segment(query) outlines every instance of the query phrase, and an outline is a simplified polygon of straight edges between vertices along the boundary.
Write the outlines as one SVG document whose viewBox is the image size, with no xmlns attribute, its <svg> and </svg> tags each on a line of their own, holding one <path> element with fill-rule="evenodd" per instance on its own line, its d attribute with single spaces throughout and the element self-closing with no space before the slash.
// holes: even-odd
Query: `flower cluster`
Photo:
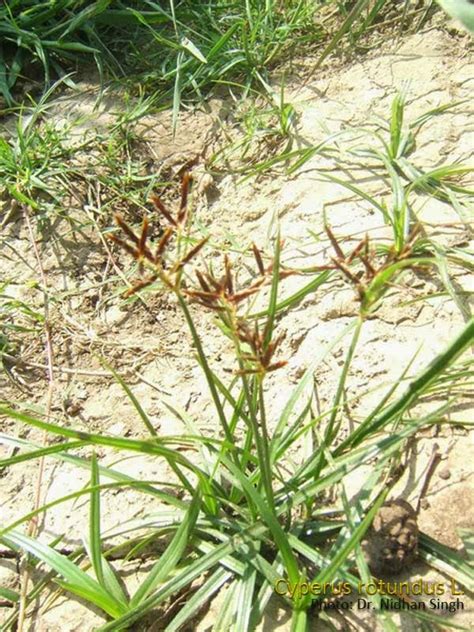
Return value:
<svg viewBox="0 0 474 632">
<path fill-rule="evenodd" d="M 190 176 L 185 174 L 182 182 L 180 203 L 177 213 L 173 214 L 156 194 L 151 197 L 151 201 L 158 212 L 165 218 L 169 225 L 163 233 L 156 246 L 152 247 L 148 242 L 149 230 L 149 222 L 147 216 L 143 218 L 141 231 L 138 236 L 119 214 L 115 214 L 115 220 L 125 237 L 120 237 L 114 234 L 107 235 L 110 239 L 133 257 L 138 263 L 139 272 L 143 276 L 145 267 L 151 270 L 151 274 L 135 282 L 124 296 L 129 296 L 159 280 L 167 287 L 177 293 L 206 308 L 219 313 L 225 323 L 231 330 L 235 338 L 249 349 L 242 351 L 239 355 L 244 367 L 237 373 L 244 374 L 251 373 L 263 375 L 285 365 L 286 361 L 274 361 L 273 356 L 284 336 L 278 336 L 272 340 L 268 332 L 270 326 L 268 320 L 262 334 L 256 321 L 250 326 L 246 320 L 238 315 L 237 311 L 240 304 L 260 290 L 263 286 L 271 284 L 274 274 L 274 260 L 268 257 L 268 264 L 264 262 L 265 257 L 254 243 L 252 247 L 257 269 L 255 278 L 242 287 L 238 288 L 237 277 L 228 255 L 224 255 L 223 275 L 218 278 L 207 270 L 195 270 L 198 288 L 187 288 L 183 282 L 181 272 L 184 266 L 192 260 L 204 246 L 208 239 L 203 239 L 177 258 L 170 256 L 170 251 L 179 252 L 180 248 L 171 248 L 173 238 L 183 234 L 183 230 L 188 222 L 188 199 Z M 298 273 L 289 269 L 278 269 L 279 279 Z"/>
<path fill-rule="evenodd" d="M 116 222 L 128 239 L 123 239 L 114 234 L 108 234 L 108 238 L 117 244 L 137 260 L 140 273 L 143 273 L 145 264 L 148 264 L 152 271 L 151 275 L 136 282 L 124 295 L 129 296 L 150 285 L 160 278 L 168 288 L 175 289 L 177 285 L 179 273 L 185 264 L 195 257 L 209 239 L 207 238 L 200 241 L 180 258 L 168 270 L 165 255 L 173 236 L 185 226 L 188 218 L 187 204 L 190 181 L 190 175 L 186 173 L 182 180 L 181 191 L 181 199 L 178 211 L 175 218 L 157 195 L 153 195 L 151 200 L 155 207 L 165 218 L 169 222 L 170 226 L 166 228 L 155 249 L 147 245 L 149 222 L 146 215 L 143 219 L 141 232 L 138 237 L 119 213 L 114 216 Z"/>
<path fill-rule="evenodd" d="M 327 224 L 325 230 L 336 254 L 336 257 L 331 257 L 332 266 L 325 266 L 326 268 L 339 269 L 343 274 L 355 287 L 359 298 L 361 302 L 366 299 L 369 286 L 374 280 L 378 276 L 388 270 L 389 267 L 398 262 L 409 259 L 413 254 L 414 249 L 420 230 L 420 226 L 416 225 L 411 232 L 402 250 L 398 252 L 393 248 L 389 249 L 381 263 L 377 261 L 378 257 L 375 248 L 370 248 L 370 241 L 367 234 L 347 256 L 343 251 L 333 233 Z M 363 265 L 363 270 L 356 275 L 349 267 L 357 258 Z"/>
</svg>

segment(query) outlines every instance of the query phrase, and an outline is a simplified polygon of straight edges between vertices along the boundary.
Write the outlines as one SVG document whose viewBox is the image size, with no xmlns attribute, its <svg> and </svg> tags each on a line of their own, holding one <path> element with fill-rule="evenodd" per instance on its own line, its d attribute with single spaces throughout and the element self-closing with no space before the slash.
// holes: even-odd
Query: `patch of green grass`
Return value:
<svg viewBox="0 0 474 632">
<path fill-rule="evenodd" d="M 66 164 L 77 149 L 83 146 L 82 141 L 77 147 L 66 144 L 70 130 L 67 126 L 60 130 L 46 117 L 49 107 L 47 103 L 57 87 L 55 83 L 37 103 L 33 101 L 30 106 L 20 106 L 15 114 L 16 123 L 13 132 L 4 127 L 0 136 L 0 191 L 3 199 L 15 200 L 18 205 L 26 205 L 36 211 L 46 207 L 60 209 L 61 198 L 67 188 L 68 176 Z"/>
<path fill-rule="evenodd" d="M 47 1 L 7 0 L 0 9 L 0 90 L 8 106 L 15 102 L 15 87 L 20 79 L 43 77 L 46 85 L 53 79 L 94 62 L 103 78 L 118 78 L 146 88 L 147 93 L 159 92 L 162 107 L 173 103 L 175 113 L 187 99 L 200 100 L 215 86 L 228 81 L 238 81 L 247 90 L 254 86 L 265 93 L 268 71 L 277 64 L 289 62 L 293 56 L 307 53 L 308 48 L 315 49 L 318 61 L 313 71 L 345 42 L 353 51 L 360 40 L 383 19 L 391 5 L 385 0 L 370 3 L 366 0 L 360 0 L 348 10 L 345 3 L 337 1 L 292 0 L 284 2 L 276 0 L 255 1 L 241 0 L 198 2 L 191 0 L 172 0 L 168 3 L 145 1 L 98 0 L 91 2 L 76 0 Z M 406 1 L 403 11 L 398 11 L 392 21 L 408 24 L 412 12 Z M 72 77 L 66 79 L 72 85 Z"/>
<path fill-rule="evenodd" d="M 216 3 L 182 1 L 166 3 L 146 2 L 126 2 L 102 0 L 90 3 L 74 0 L 65 0 L 56 3 L 19 1 L 7 1 L 0 10 L 0 34 L 2 38 L 1 75 L 0 87 L 7 102 L 13 102 L 12 89 L 21 75 L 34 62 L 41 68 L 48 83 L 53 72 L 60 75 L 74 67 L 77 60 L 85 62 L 93 58 L 102 74 L 106 68 L 116 77 L 133 74 L 140 81 L 160 88 L 168 98 L 180 99 L 182 94 L 191 91 L 197 96 L 217 81 L 236 76 L 246 76 L 252 82 L 284 53 L 288 54 L 300 35 L 303 40 L 317 33 L 313 25 L 314 3 L 304 0 L 281 3 L 268 0 L 262 3 L 237 1 Z"/>
<path fill-rule="evenodd" d="M 246 101 L 236 102 L 233 116 L 239 137 L 235 142 L 228 140 L 224 147 L 213 155 L 209 162 L 209 169 L 214 169 L 218 172 L 239 170 L 241 164 L 246 164 L 245 169 L 252 173 L 254 166 L 260 164 L 263 157 L 267 155 L 272 156 L 290 153 L 295 140 L 297 125 L 297 116 L 294 106 L 285 99 L 285 77 L 281 81 L 281 86 L 278 94 L 268 85 L 266 95 L 260 95 L 253 89 Z M 224 132 L 229 135 L 229 129 Z"/>
<path fill-rule="evenodd" d="M 372 206 L 392 229 L 394 246 L 398 253 L 403 251 L 412 230 L 418 222 L 416 209 L 413 201 L 416 193 L 423 200 L 433 197 L 453 208 L 466 228 L 470 231 L 469 220 L 474 190 L 471 183 L 474 169 L 471 165 L 459 163 L 442 165 L 429 169 L 419 164 L 415 154 L 417 137 L 421 129 L 433 119 L 456 109 L 463 101 L 445 104 L 422 114 L 412 121 L 406 121 L 406 94 L 402 91 L 394 97 L 387 120 L 380 118 L 362 128 L 349 128 L 327 137 L 317 145 L 294 150 L 288 148 L 261 162 L 239 166 L 235 171 L 244 175 L 244 179 L 282 168 L 285 173 L 293 175 L 304 169 L 312 160 L 310 169 L 318 173 L 319 177 L 346 188 L 356 196 Z M 419 236 L 415 246 L 421 252 L 436 253 L 440 274 L 447 291 L 456 303 L 466 319 L 470 318 L 471 311 L 466 301 L 461 300 L 454 289 L 448 264 L 469 269 L 472 265 L 472 257 L 464 251 L 461 258 L 450 249 L 443 248 L 437 243 Z M 368 193 L 358 179 L 358 170 L 372 173 L 381 183 L 385 182 L 385 191 L 378 195 Z M 231 145 L 225 153 L 215 155 L 212 162 L 217 165 L 233 151 L 239 150 L 250 142 L 245 135 L 240 144 Z M 313 160 L 319 154 L 335 166 L 318 169 Z"/>
</svg>

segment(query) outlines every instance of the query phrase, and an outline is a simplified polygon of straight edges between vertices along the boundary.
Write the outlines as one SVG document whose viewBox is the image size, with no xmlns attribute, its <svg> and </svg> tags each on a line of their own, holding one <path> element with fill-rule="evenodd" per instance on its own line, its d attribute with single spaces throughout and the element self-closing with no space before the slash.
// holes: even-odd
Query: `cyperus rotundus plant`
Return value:
<svg viewBox="0 0 474 632">
<path fill-rule="evenodd" d="M 275 334 L 277 318 L 301 300 L 301 290 L 279 302 L 280 281 L 299 271 L 280 265 L 280 236 L 276 236 L 272 258 L 252 246 L 257 271 L 241 284 L 235 266 L 225 254 L 220 277 L 199 259 L 208 240 L 192 238 L 192 219 L 187 209 L 189 178 L 184 177 L 178 211 L 173 214 L 158 196 L 151 200 L 168 225 L 155 244 L 150 244 L 148 219 L 144 219 L 138 235 L 120 215 L 115 217 L 122 234 L 110 233 L 110 239 L 137 261 L 140 277 L 126 293 L 127 297 L 145 288 L 170 292 L 177 300 L 191 334 L 196 357 L 206 377 L 218 429 L 210 434 L 201 430 L 197 419 L 168 401 L 167 406 L 181 421 L 186 431 L 180 436 L 160 436 L 129 387 L 117 376 L 151 437 L 134 439 L 78 430 L 11 409 L 0 409 L 3 414 L 72 441 L 41 447 L 28 444 L 31 451 L 2 460 L 3 467 L 42 456 L 61 458 L 92 471 L 89 486 L 43 506 L 0 531 L 1 542 L 15 551 L 19 546 L 52 569 L 61 588 L 100 607 L 110 618 L 99 630 L 122 630 L 154 611 L 165 631 L 177 631 L 225 587 L 224 604 L 212 625 L 215 632 L 230 628 L 240 632 L 256 629 L 279 585 L 289 588 L 278 596 L 292 612 L 292 630 L 305 632 L 312 616 L 326 616 L 320 607 L 316 615 L 311 605 L 333 598 L 324 591 L 314 594 L 294 587 L 346 582 L 356 591 L 361 578 L 366 584 L 371 575 L 360 549 L 361 542 L 393 484 L 393 463 L 399 463 L 407 442 L 422 429 L 449 420 L 450 400 L 426 411 L 419 406 L 439 389 L 468 377 L 470 371 L 453 370 L 456 358 L 473 342 L 474 326 L 472 319 L 443 353 L 410 380 L 405 392 L 396 394 L 397 385 L 389 388 L 374 407 L 359 414 L 355 424 L 346 424 L 345 383 L 367 313 L 384 297 L 384 289 L 402 267 L 420 264 L 420 257 L 412 257 L 412 238 L 408 239 L 404 252 L 390 251 L 380 263 L 365 238 L 347 257 L 329 228 L 327 233 L 337 255 L 304 290 L 303 296 L 318 290 L 337 269 L 356 288 L 360 304 L 360 314 L 330 343 L 314 352 L 314 361 L 308 365 L 280 411 L 269 408 L 270 376 L 284 372 L 283 334 Z M 85 495 L 90 495 L 90 529 L 84 550 L 76 551 L 71 559 L 56 549 L 55 542 L 47 545 L 21 532 L 15 527 L 55 505 Z M 101 529 L 100 495 L 112 487 L 126 487 L 161 500 L 163 511 L 136 524 L 123 523 L 105 537 Z M 170 482 L 142 481 L 98 464 L 96 457 L 71 456 L 68 451 L 87 446 L 111 448 L 165 460 L 172 472 L 174 494 L 168 491 Z M 167 538 L 164 552 L 156 559 L 133 594 L 124 590 L 107 558 L 118 549 L 113 536 L 127 534 L 133 551 L 139 552 L 148 542 Z M 212 367 L 195 321 L 199 308 L 214 312 L 234 348 L 237 365 L 229 382 Z M 326 410 L 317 410 L 311 387 L 315 370 L 351 329 L 355 332 L 342 368 L 333 401 Z M 464 586 L 471 587 L 471 578 L 462 558 L 421 534 L 420 554 Z M 369 468 L 350 504 L 343 483 L 362 465 Z M 257 314 L 248 313 L 247 304 L 261 291 L 268 295 L 268 307 Z M 375 611 L 385 630 L 397 630 L 388 612 Z M 409 614 L 421 620 L 439 622 L 433 614 L 414 611 Z M 78 560 L 88 555 L 95 579 Z M 362 274 L 349 268 L 356 264 L 362 267 Z"/>
</svg>

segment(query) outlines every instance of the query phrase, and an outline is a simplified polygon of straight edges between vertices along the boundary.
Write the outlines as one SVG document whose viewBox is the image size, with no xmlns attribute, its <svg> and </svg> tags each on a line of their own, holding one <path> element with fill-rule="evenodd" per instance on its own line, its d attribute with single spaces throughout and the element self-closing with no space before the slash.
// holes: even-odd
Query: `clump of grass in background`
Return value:
<svg viewBox="0 0 474 632">
<path fill-rule="evenodd" d="M 239 82 L 245 93 L 252 86 L 266 92 L 267 71 L 282 61 L 287 66 L 293 56 L 322 48 L 315 70 L 338 47 L 347 41 L 351 50 L 376 27 L 388 12 L 391 22 L 407 30 L 409 22 L 420 24 L 430 6 L 412 7 L 408 0 L 391 16 L 391 2 L 360 0 L 349 8 L 341 1 L 319 2 L 312 0 L 267 0 L 263 2 L 240 0 L 205 2 L 186 0 L 168 2 L 104 0 L 89 2 L 74 0 L 49 1 L 7 0 L 0 8 L 0 90 L 8 106 L 15 101 L 15 86 L 26 78 L 38 84 L 62 77 L 72 70 L 85 68 L 94 62 L 103 78 L 118 78 L 146 88 L 148 93 L 159 93 L 161 107 L 167 107 L 172 102 L 176 111 L 188 99 L 200 101 L 215 85 Z"/>
<path fill-rule="evenodd" d="M 21 106 L 17 114 L 15 130 L 0 137 L 0 194 L 13 202 L 14 207 L 24 203 L 36 211 L 50 209 L 58 211 L 61 207 L 61 197 L 67 189 L 68 178 L 72 175 L 65 167 L 66 162 L 85 142 L 80 142 L 78 146 L 67 146 L 65 142 L 69 132 L 67 127 L 61 130 L 45 118 L 49 107 L 48 100 L 58 85 L 54 84 L 43 96 L 38 103 L 32 103 L 31 107 Z M 2 225 L 9 220 L 2 218 Z"/>
<path fill-rule="evenodd" d="M 390 387 L 373 409 L 365 412 L 352 429 L 345 426 L 344 388 L 367 316 L 382 302 L 387 285 L 393 286 L 401 268 L 432 264 L 432 259 L 416 254 L 417 235 L 413 232 L 401 252 L 394 246 L 388 257 L 371 249 L 366 239 L 348 255 L 328 227 L 328 235 L 336 253 L 302 291 L 279 300 L 287 276 L 303 272 L 282 266 L 280 238 L 276 239 L 271 257 L 253 246 L 254 272 L 242 279 L 226 255 L 220 273 L 206 266 L 201 256 L 208 241 L 193 237 L 193 219 L 187 208 L 188 180 L 184 179 L 178 211 L 174 213 L 156 196 L 153 205 L 169 225 L 154 244 L 146 217 L 138 234 L 120 215 L 116 219 L 120 233 L 110 232 L 110 239 L 135 260 L 140 277 L 127 292 L 128 297 L 146 288 L 174 295 L 192 337 L 196 360 L 204 371 L 219 433 L 205 435 L 191 416 L 169 404 L 167 408 L 181 420 L 187 432 L 177 437 L 160 437 L 143 408 L 123 380 L 117 376 L 142 421 L 149 438 L 133 439 L 90 433 L 11 409 L 1 408 L 2 414 L 67 440 L 44 448 L 4 435 L 2 440 L 25 451 L 0 462 L 5 467 L 43 457 L 59 458 L 91 470 L 89 487 L 44 505 L 1 530 L 0 541 L 15 552 L 22 548 L 51 571 L 54 582 L 62 589 L 98 606 L 110 619 L 99 630 L 122 630 L 157 608 L 163 628 L 172 632 L 194 617 L 226 585 L 225 605 L 218 614 L 213 629 L 253 630 L 264 614 L 277 582 L 347 582 L 356 590 L 360 577 L 367 581 L 371 574 L 358 546 L 396 479 L 395 471 L 408 440 L 422 429 L 441 423 L 449 424 L 449 412 L 456 402 L 455 397 L 433 408 L 433 393 L 457 391 L 471 373 L 468 362 L 455 362 L 474 340 L 474 323 L 472 319 L 447 348 L 416 376 L 409 376 L 410 366 L 402 372 L 401 381 L 410 379 L 406 390 L 397 393 L 397 385 Z M 333 274 L 341 274 L 353 287 L 360 303 L 359 315 L 325 348 L 319 350 L 277 418 L 269 421 L 266 382 L 268 374 L 284 369 L 284 340 L 277 332 L 277 313 L 290 310 L 309 292 L 326 292 L 325 284 Z M 135 555 L 149 542 L 171 534 L 171 540 L 133 594 L 127 594 L 107 558 L 119 549 L 113 545 L 113 531 L 106 538 L 101 531 L 101 493 L 116 486 L 159 498 L 165 506 L 158 517 L 147 517 L 133 526 L 119 525 L 115 532 L 127 535 Z M 91 525 L 84 546 L 68 558 L 55 548 L 21 532 L 18 527 L 51 507 L 88 494 Z M 98 464 L 93 450 L 98 446 L 165 459 L 175 477 L 172 484 L 177 494 L 164 491 L 158 483 L 138 480 Z M 231 379 L 219 375 L 210 364 L 197 325 L 197 309 L 212 310 L 233 347 L 236 365 Z M 312 395 L 306 393 L 316 367 L 352 331 L 352 336 L 331 406 L 316 414 Z M 462 585 L 472 588 L 472 577 L 461 557 L 426 537 L 421 539 L 421 554 Z M 324 597 L 300 594 L 280 596 L 292 611 L 293 631 L 307 631 L 313 601 Z M 364 463 L 372 466 L 350 506 L 344 490 L 344 478 Z M 46 588 L 48 575 L 23 597 L 11 590 L 8 599 L 28 605 Z M 267 308 L 257 317 L 249 312 L 249 300 L 263 290 L 268 298 Z M 165 606 L 184 592 L 188 595 L 183 607 L 167 615 Z M 397 629 L 387 612 L 375 611 L 385 631 Z M 430 624 L 439 620 L 427 612 L 410 611 L 410 615 Z M 75 456 L 73 451 L 89 446 L 93 452 L 90 458 Z M 331 492 L 336 493 L 338 503 L 329 503 Z M 298 447 L 302 458 L 293 458 Z M 15 623 L 15 612 L 7 623 Z M 366 276 L 356 273 L 361 266 Z"/>
<path fill-rule="evenodd" d="M 0 10 L 0 33 L 2 37 L 3 76 L 0 87 L 8 104 L 13 101 L 12 90 L 21 74 L 35 67 L 48 83 L 53 75 L 62 75 L 78 62 L 86 63 L 94 59 L 101 73 L 123 78 L 132 75 L 133 81 L 153 85 L 153 91 L 161 90 L 163 96 L 163 104 L 191 92 L 198 98 L 216 82 L 243 77 L 249 82 L 256 80 L 268 67 L 291 49 L 300 38 L 315 36 L 317 30 L 312 20 L 315 10 L 314 3 L 304 0 L 283 3 L 268 1 L 263 3 L 233 2 L 204 3 L 187 1 L 165 3 L 105 1 L 88 3 L 66 0 L 51 6 L 51 2 L 7 2 Z"/>
<path fill-rule="evenodd" d="M 470 208 L 473 193 L 472 184 L 473 167 L 460 161 L 427 169 L 415 155 L 417 137 L 421 129 L 437 116 L 441 116 L 463 105 L 465 101 L 448 103 L 424 112 L 414 120 L 407 120 L 406 109 L 407 88 L 394 96 L 386 119 L 378 117 L 368 121 L 364 127 L 349 127 L 329 136 L 316 145 L 298 149 L 291 150 L 291 130 L 286 130 L 289 137 L 287 148 L 281 152 L 276 152 L 271 158 L 237 167 L 234 171 L 248 177 L 263 175 L 276 170 L 292 176 L 304 167 L 306 171 L 313 170 L 321 181 L 330 181 L 346 188 L 357 197 L 367 202 L 380 214 L 385 224 L 391 227 L 393 235 L 393 247 L 399 255 L 406 246 L 414 229 L 420 229 L 417 218 L 417 210 L 413 200 L 416 194 L 434 198 L 450 205 L 458 216 L 466 231 L 470 232 Z M 416 246 L 419 251 L 434 255 L 446 293 L 452 298 L 467 322 L 471 317 L 471 310 L 468 303 L 454 288 L 455 283 L 450 267 L 472 270 L 472 258 L 469 253 L 455 247 L 446 247 L 425 235 L 423 239 L 417 239 Z M 246 135 L 240 143 L 235 143 L 212 157 L 211 165 L 218 170 L 224 162 L 228 166 L 231 155 L 249 145 L 251 139 Z M 368 170 L 376 173 L 382 187 L 383 197 L 369 194 L 356 174 L 358 169 L 364 173 Z M 319 155 L 332 162 L 331 166 L 322 168 L 312 160 Z M 377 246 L 386 251 L 387 246 Z M 334 176 L 333 171 L 341 172 Z"/>
</svg>

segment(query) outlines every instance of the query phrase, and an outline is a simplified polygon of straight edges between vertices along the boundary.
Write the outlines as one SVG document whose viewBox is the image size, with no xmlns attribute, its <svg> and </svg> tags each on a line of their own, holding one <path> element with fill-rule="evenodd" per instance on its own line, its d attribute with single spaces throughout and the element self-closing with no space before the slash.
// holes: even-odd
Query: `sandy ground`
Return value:
<svg viewBox="0 0 474 632">
<path fill-rule="evenodd" d="M 169 299 L 146 295 L 146 307 L 138 301 L 127 307 L 119 295 L 122 284 L 100 285 L 119 268 L 127 270 L 127 259 L 118 253 L 111 262 L 93 227 L 71 233 L 67 221 L 58 219 L 41 251 L 49 289 L 60 298 L 51 306 L 55 375 L 53 410 L 56 420 L 90 431 L 133 437 L 147 434 L 123 390 L 102 368 L 95 354 L 99 354 L 120 371 L 161 435 L 183 432 L 183 428 L 164 405 L 168 400 L 197 420 L 202 431 L 215 433 L 215 424 L 203 377 L 190 354 L 190 341 L 176 305 Z M 378 212 L 342 186 L 325 181 L 321 173 L 347 178 L 329 154 L 317 154 L 293 175 L 252 178 L 205 173 L 206 159 L 228 139 L 241 136 L 229 103 L 214 100 L 205 111 L 184 114 L 174 141 L 170 134 L 170 113 L 140 120 L 141 149 L 150 155 L 150 169 L 158 166 L 169 178 L 186 164 L 196 162 L 195 213 L 203 234 L 210 230 L 213 244 L 239 250 L 254 241 L 264 248 L 275 233 L 276 217 L 285 240 L 284 261 L 288 266 L 319 265 L 330 251 L 323 234 L 323 212 L 338 236 L 346 238 L 347 249 L 367 232 L 378 239 L 391 235 Z M 387 183 L 348 151 L 355 143 L 369 145 L 374 141 L 360 130 L 381 117 L 387 122 L 393 97 L 400 88 L 407 87 L 407 117 L 410 122 L 427 110 L 471 97 L 474 80 L 474 65 L 467 51 L 467 40 L 434 29 L 402 40 L 398 45 L 331 72 L 325 70 L 303 85 L 301 79 L 290 79 L 285 96 L 299 114 L 295 148 L 316 144 L 333 134 L 349 128 L 354 132 L 338 137 L 339 148 L 346 154 L 354 181 L 371 194 L 387 198 Z M 364 328 L 346 388 L 352 414 L 356 417 L 378 400 L 379 391 L 356 397 L 370 388 L 396 380 L 419 346 L 412 373 L 432 360 L 464 325 L 463 315 L 449 297 L 441 296 L 404 305 L 397 290 Z M 462 550 L 458 529 L 473 527 L 472 436 L 459 425 L 421 434 L 411 447 L 409 465 L 397 488 L 397 493 L 416 505 L 434 443 L 438 444 L 442 459 L 430 484 L 418 518 L 420 529 L 449 547 Z M 358 310 L 353 291 L 342 279 L 308 297 L 278 321 L 279 329 L 287 333 L 283 352 L 289 364 L 269 381 L 270 416 L 282 407 L 289 392 L 322 347 L 341 332 Z M 421 130 L 412 162 L 424 169 L 473 157 L 474 132 L 467 102 L 451 111 L 430 120 Z M 0 252 L 0 277 L 16 280 L 8 292 L 41 308 L 41 295 L 29 282 L 39 279 L 25 224 L 19 219 L 4 227 Z M 77 600 L 60 597 L 47 609 L 42 599 L 28 629 L 37 632 L 91 631 L 105 621 L 101 615 Z M 0 491 L 1 523 L 7 524 L 32 510 L 37 469 L 32 463 L 3 470 Z M 468 246 L 472 236 L 451 207 L 435 199 L 420 196 L 413 205 L 431 238 L 444 245 Z M 88 528 L 87 499 L 53 507 L 41 523 L 41 539 L 48 542 L 62 533 L 65 548 L 80 544 Z M 103 528 L 117 534 L 130 519 L 153 515 L 161 509 L 157 500 L 119 490 L 103 495 Z M 1 376 L 2 399 L 13 402 L 34 402 L 40 411 L 47 405 L 45 371 L 41 368 L 26 370 L 11 369 L 20 386 Z M 59 461 L 47 460 L 43 488 L 45 503 L 87 485 L 90 473 Z M 136 456 L 119 459 L 105 449 L 98 453 L 105 463 L 134 476 L 166 483 L 171 477 L 168 467 L 155 460 Z M 234 368 L 226 341 L 218 336 L 210 315 L 201 315 L 198 321 L 209 359 L 216 370 Z M 347 339 L 315 371 L 321 408 L 331 402 L 347 344 Z M 410 272 L 402 280 L 404 301 L 442 291 L 438 278 L 429 274 L 422 278 Z M 79 191 L 71 212 L 86 213 L 104 229 L 100 188 L 90 185 L 88 192 Z M 51 115 L 62 121 L 91 111 L 93 95 L 62 99 Z M 18 355 L 30 362 L 45 365 L 44 342 L 39 336 L 24 336 Z M 290 630 L 290 616 L 275 598 L 261 630 Z M 352 612 L 348 619 L 335 615 L 330 618 L 336 629 L 376 630 L 375 620 Z M 142 559 L 116 565 L 124 571 L 128 588 L 133 588 L 150 566 L 150 560 Z M 19 589 L 15 560 L 0 559 L 0 584 Z M 421 562 L 406 570 L 403 579 L 447 580 Z M 43 434 L 6 420 L 1 431 L 41 443 Z M 188 629 L 208 631 L 222 598 L 221 594 L 199 621 Z M 113 118 L 108 101 L 87 126 L 105 129 Z M 270 148 L 257 138 L 250 145 L 247 161 L 263 158 Z M 308 278 L 290 277 L 281 284 L 285 296 L 307 283 Z M 458 269 L 454 271 L 457 287 L 472 292 L 472 278 Z M 349 496 L 355 494 L 365 472 L 357 470 L 346 483 Z M 454 622 L 474 629 L 473 612 L 457 612 Z M 473 412 L 463 408 L 452 415 L 462 421 Z M 324 621 L 314 619 L 313 630 L 330 629 Z M 157 624 L 133 629 L 161 629 Z M 9 608 L 1 608 L 0 617 L 8 616 Z M 400 629 L 414 629 L 404 620 Z M 77 133 L 88 133 L 84 125 Z"/>
</svg>

